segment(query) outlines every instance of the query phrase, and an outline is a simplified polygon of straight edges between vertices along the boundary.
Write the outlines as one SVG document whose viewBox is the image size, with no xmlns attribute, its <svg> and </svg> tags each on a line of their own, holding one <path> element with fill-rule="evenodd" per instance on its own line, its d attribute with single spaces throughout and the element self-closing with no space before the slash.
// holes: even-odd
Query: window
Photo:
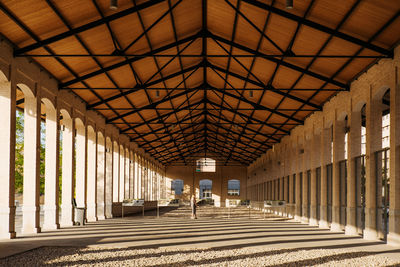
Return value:
<svg viewBox="0 0 400 267">
<path fill-rule="evenodd" d="M 176 195 L 181 195 L 183 192 L 183 180 L 177 179 L 178 180 L 173 180 L 171 183 L 171 189 L 172 193 L 174 193 Z"/>
<path fill-rule="evenodd" d="M 202 158 L 196 161 L 196 172 L 215 172 L 216 163 L 214 159 L 208 158 Z"/>
<path fill-rule="evenodd" d="M 202 199 L 211 199 L 212 197 L 212 180 L 206 179 L 202 179 L 204 180 L 200 180 L 199 184 L 200 194 L 199 198 Z"/>
<path fill-rule="evenodd" d="M 238 180 L 232 179 L 228 181 L 228 196 L 239 196 L 240 194 L 240 181 Z"/>
</svg>

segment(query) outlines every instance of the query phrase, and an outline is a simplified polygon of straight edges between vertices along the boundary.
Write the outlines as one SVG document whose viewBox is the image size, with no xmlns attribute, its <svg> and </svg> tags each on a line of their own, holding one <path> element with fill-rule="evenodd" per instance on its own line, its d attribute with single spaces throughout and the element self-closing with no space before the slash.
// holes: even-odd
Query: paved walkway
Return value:
<svg viewBox="0 0 400 267">
<path fill-rule="evenodd" d="M 327 249 L 346 248 L 363 252 L 367 252 L 371 255 L 383 255 L 394 259 L 400 263 L 400 248 L 389 246 L 380 242 L 366 241 L 357 236 L 347 236 L 342 233 L 331 232 L 330 230 L 317 228 L 291 221 L 247 220 L 243 219 L 225 220 L 212 220 L 200 219 L 196 220 L 173 218 L 147 218 L 129 217 L 121 219 L 111 219 L 88 224 L 81 227 L 64 228 L 56 231 L 48 231 L 35 235 L 25 235 L 13 240 L 0 240 L 0 258 L 30 250 L 42 246 L 103 247 L 139 249 L 162 248 L 208 248 L 229 249 L 255 247 L 269 249 L 282 249 L 297 250 L 302 249 L 309 250 L 317 248 Z"/>
</svg>

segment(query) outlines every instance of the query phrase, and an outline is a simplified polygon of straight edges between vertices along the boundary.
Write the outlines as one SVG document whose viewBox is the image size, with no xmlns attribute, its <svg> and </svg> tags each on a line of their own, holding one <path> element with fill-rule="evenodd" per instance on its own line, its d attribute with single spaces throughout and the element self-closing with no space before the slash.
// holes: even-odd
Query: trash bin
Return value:
<svg viewBox="0 0 400 267">
<path fill-rule="evenodd" d="M 85 208 L 81 208 L 75 207 L 75 216 L 74 220 L 76 224 L 81 226 L 84 225 L 84 220 Z"/>
</svg>

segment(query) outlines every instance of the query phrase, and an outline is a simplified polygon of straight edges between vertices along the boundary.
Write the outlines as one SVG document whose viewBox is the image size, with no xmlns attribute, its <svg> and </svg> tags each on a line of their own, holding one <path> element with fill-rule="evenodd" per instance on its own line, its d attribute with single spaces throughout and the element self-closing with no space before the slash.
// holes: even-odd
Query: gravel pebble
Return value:
<svg viewBox="0 0 400 267">
<path fill-rule="evenodd" d="M 142 266 L 236 266 L 340 266 L 400 266 L 400 262 L 382 256 L 373 252 L 365 252 L 348 249 L 274 249 L 256 248 L 222 249 L 175 248 L 134 249 L 126 248 L 104 247 L 91 247 L 87 248 L 73 247 L 44 247 L 9 257 L 0 260 L 0 266 Z"/>
</svg>

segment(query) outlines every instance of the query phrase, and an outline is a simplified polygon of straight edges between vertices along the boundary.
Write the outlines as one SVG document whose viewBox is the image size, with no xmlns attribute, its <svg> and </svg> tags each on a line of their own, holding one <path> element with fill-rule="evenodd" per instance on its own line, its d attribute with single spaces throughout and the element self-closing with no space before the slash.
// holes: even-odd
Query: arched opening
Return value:
<svg viewBox="0 0 400 267">
<path fill-rule="evenodd" d="M 74 167 L 75 189 L 74 187 L 76 203 L 77 207 L 86 207 L 87 202 L 86 201 L 86 165 L 87 160 L 86 155 L 86 130 L 85 125 L 80 118 L 75 118 L 75 162 Z"/>
<path fill-rule="evenodd" d="M 73 214 L 72 199 L 74 196 L 74 171 L 75 165 L 73 160 L 74 158 L 74 122 L 70 115 L 66 110 L 63 109 L 60 111 L 61 115 L 61 119 L 60 144 L 61 150 L 60 154 L 61 166 L 61 175 L 60 179 L 61 187 L 61 224 L 64 226 L 72 226 L 74 222 L 73 219 Z"/>
<path fill-rule="evenodd" d="M 342 230 L 344 230 L 347 223 L 347 168 L 348 150 L 349 152 L 348 145 L 348 137 L 350 126 L 349 128 L 349 123 L 347 113 L 343 120 L 338 123 L 341 129 L 339 133 L 335 133 L 341 138 L 336 142 L 336 146 L 344 153 L 339 154 L 340 158 L 339 159 L 339 204 L 340 208 L 339 219 Z"/>
<path fill-rule="evenodd" d="M 375 153 L 376 173 L 376 182 L 377 188 L 376 192 L 377 206 L 377 227 L 379 234 L 379 236 L 382 240 L 387 241 L 387 237 L 389 230 L 389 211 L 390 203 L 389 199 L 390 185 L 390 115 L 390 89 L 387 89 L 383 95 L 381 99 L 382 110 L 381 119 L 382 119 L 381 126 L 381 149 Z"/>
<path fill-rule="evenodd" d="M 119 146 L 117 142 L 115 140 L 113 143 L 113 187 L 113 202 L 118 202 L 119 198 Z"/>
<path fill-rule="evenodd" d="M 118 201 L 121 202 L 124 200 L 124 196 L 125 176 L 125 150 L 123 146 L 121 144 L 119 147 L 119 196 Z"/>
<path fill-rule="evenodd" d="M 106 180 L 106 162 L 105 164 L 106 156 L 106 151 L 105 140 L 104 136 L 102 132 L 97 132 L 97 178 L 96 182 L 97 190 L 96 198 L 97 206 L 97 219 L 101 220 L 105 219 L 105 200 Z"/>
<path fill-rule="evenodd" d="M 210 158 L 201 158 L 196 161 L 196 172 L 215 172 L 216 170 L 216 162 L 214 159 Z"/>
<path fill-rule="evenodd" d="M 96 139 L 97 135 L 93 127 L 90 124 L 87 128 L 87 159 L 86 157 L 87 163 L 87 190 L 86 194 L 87 208 L 87 217 L 88 221 L 97 221 L 97 195 L 96 197 L 97 191 L 96 189 L 97 185 L 97 171 L 96 173 L 97 167 L 97 155 Z"/>
<path fill-rule="evenodd" d="M 358 234 L 363 235 L 365 227 L 365 216 L 366 194 L 366 157 L 365 159 L 366 151 L 366 103 L 361 103 L 361 107 L 359 110 L 359 117 L 357 118 L 358 122 L 355 131 L 358 131 L 360 138 L 358 150 L 359 154 L 355 159 L 355 175 L 356 183 L 355 187 L 356 205 L 356 225 Z"/>
<path fill-rule="evenodd" d="M 59 228 L 59 214 L 60 190 L 59 171 L 60 144 L 59 120 L 57 112 L 54 106 L 50 100 L 45 98 L 46 99 L 42 99 L 41 116 L 42 121 L 41 124 L 41 130 L 40 161 L 40 193 L 42 197 L 44 195 L 44 205 L 44 217 L 43 228 L 50 229 L 55 229 Z"/>
<path fill-rule="evenodd" d="M 230 179 L 232 180 L 228 180 L 228 190 L 227 195 L 230 196 L 240 196 L 240 180 L 234 179 Z"/>
<path fill-rule="evenodd" d="M 16 228 L 17 232 L 32 233 L 40 232 L 40 226 L 42 222 L 40 214 L 42 210 L 40 206 L 44 198 L 40 199 L 41 193 L 44 193 L 44 140 L 42 140 L 41 123 L 41 106 L 38 100 L 28 86 L 24 84 L 18 84 L 16 91 L 16 143 L 15 182 L 17 206 L 16 219 Z M 43 136 L 45 136 L 44 127 L 42 124 Z M 21 222 L 21 214 L 22 216 L 22 225 Z"/>
<path fill-rule="evenodd" d="M 212 180 L 206 179 L 201 179 L 199 183 L 199 190 L 200 196 L 199 194 L 199 199 L 203 199 L 210 200 L 212 199 Z"/>
<path fill-rule="evenodd" d="M 113 170 L 112 172 L 113 166 L 112 167 L 113 161 L 113 143 L 110 137 L 106 136 L 106 148 L 105 153 L 106 161 L 105 192 L 106 197 L 105 200 L 105 214 L 106 218 L 112 218 L 112 213 L 113 191 Z"/>
</svg>

